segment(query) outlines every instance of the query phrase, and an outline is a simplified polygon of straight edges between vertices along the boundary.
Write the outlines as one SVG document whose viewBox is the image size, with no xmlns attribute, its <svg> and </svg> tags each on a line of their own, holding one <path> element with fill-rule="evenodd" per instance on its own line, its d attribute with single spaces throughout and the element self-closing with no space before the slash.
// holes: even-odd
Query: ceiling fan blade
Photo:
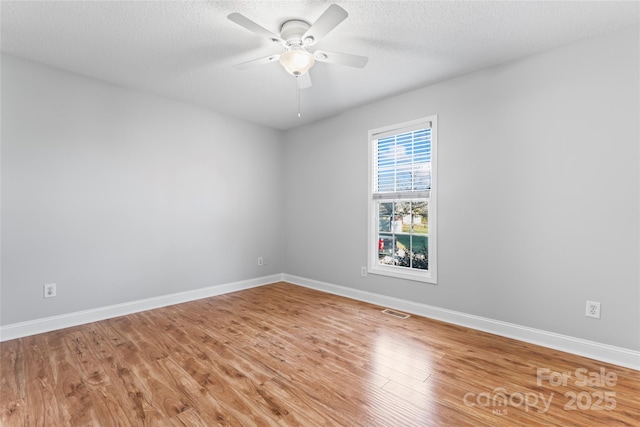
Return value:
<svg viewBox="0 0 640 427">
<path fill-rule="evenodd" d="M 275 43 L 285 44 L 286 42 L 277 35 L 268 30 L 246 17 L 238 13 L 232 13 L 227 16 L 229 20 L 262 37 L 264 37 Z"/>
<path fill-rule="evenodd" d="M 316 60 L 322 62 L 331 63 L 349 66 L 358 68 L 362 68 L 366 65 L 368 61 L 368 57 L 356 55 L 332 52 L 324 51 L 317 51 L 313 54 Z"/>
<path fill-rule="evenodd" d="M 317 20 L 306 32 L 302 37 L 304 44 L 309 45 L 313 45 L 316 43 L 348 17 L 348 12 L 336 4 L 332 4 Z"/>
<path fill-rule="evenodd" d="M 308 88 L 312 86 L 311 80 L 309 71 L 306 73 L 301 75 L 297 77 L 299 83 L 299 87 L 300 89 L 304 89 Z"/>
<path fill-rule="evenodd" d="M 275 54 L 267 57 L 260 58 L 233 65 L 233 67 L 239 70 L 243 70 L 255 66 L 262 65 L 277 61 L 281 55 Z"/>
</svg>

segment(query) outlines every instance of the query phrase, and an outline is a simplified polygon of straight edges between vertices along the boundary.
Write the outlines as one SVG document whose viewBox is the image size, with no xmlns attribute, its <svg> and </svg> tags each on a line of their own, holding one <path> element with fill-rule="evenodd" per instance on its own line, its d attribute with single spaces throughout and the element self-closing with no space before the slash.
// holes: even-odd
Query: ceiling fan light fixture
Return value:
<svg viewBox="0 0 640 427">
<path fill-rule="evenodd" d="M 282 65 L 287 71 L 289 73 L 295 76 L 299 76 L 308 72 L 315 62 L 314 56 L 305 50 L 291 49 L 281 54 L 279 60 Z"/>
</svg>

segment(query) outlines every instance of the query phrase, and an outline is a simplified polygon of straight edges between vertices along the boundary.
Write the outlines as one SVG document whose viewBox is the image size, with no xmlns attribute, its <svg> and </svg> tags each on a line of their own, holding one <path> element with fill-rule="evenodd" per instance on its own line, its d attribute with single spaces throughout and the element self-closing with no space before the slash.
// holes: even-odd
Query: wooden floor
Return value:
<svg viewBox="0 0 640 427">
<path fill-rule="evenodd" d="M 640 372 L 416 316 L 402 320 L 380 312 L 383 308 L 283 283 L 266 286 L 1 343 L 0 426 L 10 426 L 377 426 L 507 426 L 523 425 L 638 426 L 640 421 Z"/>
</svg>

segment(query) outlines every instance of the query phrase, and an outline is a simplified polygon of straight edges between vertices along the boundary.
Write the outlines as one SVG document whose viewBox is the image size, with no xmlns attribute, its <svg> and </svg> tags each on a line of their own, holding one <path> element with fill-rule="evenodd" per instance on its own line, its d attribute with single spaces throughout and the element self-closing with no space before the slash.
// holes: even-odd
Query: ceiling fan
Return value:
<svg viewBox="0 0 640 427">
<path fill-rule="evenodd" d="M 235 69 L 245 69 L 251 67 L 270 63 L 278 60 L 287 72 L 297 77 L 299 88 L 306 88 L 312 86 L 308 71 L 314 65 L 315 61 L 344 65 L 353 67 L 362 68 L 367 64 L 368 58 L 363 56 L 319 50 L 311 51 L 313 46 L 348 17 L 348 13 L 338 5 L 332 4 L 325 11 L 312 25 L 302 19 L 293 19 L 285 21 L 281 26 L 280 35 L 275 34 L 246 17 L 238 13 L 232 13 L 227 16 L 229 20 L 260 36 L 280 45 L 284 48 L 284 52 L 274 54 L 234 65 Z"/>
</svg>

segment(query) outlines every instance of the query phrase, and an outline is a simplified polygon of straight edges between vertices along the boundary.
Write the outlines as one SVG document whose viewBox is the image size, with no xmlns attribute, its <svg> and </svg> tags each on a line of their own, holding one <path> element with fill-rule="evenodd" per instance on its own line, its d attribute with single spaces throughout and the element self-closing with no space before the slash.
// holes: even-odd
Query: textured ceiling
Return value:
<svg viewBox="0 0 640 427">
<path fill-rule="evenodd" d="M 239 12 L 276 34 L 286 19 L 297 18 L 313 23 L 331 3 L 323 1 L 112 1 L 1 1 L 1 50 L 6 53 L 54 66 L 123 86 L 140 89 L 182 100 L 226 114 L 279 129 L 287 129 L 337 114 L 349 108 L 578 40 L 639 23 L 639 2 L 471 1 L 336 1 L 350 16 L 316 45 L 318 49 L 369 56 L 369 63 L 362 69 L 318 62 L 311 70 L 313 86 L 301 92 L 302 118 L 297 118 L 296 81 L 277 62 L 242 71 L 232 68 L 234 64 L 280 52 L 280 47 L 227 20 L 228 13 Z"/>
</svg>

